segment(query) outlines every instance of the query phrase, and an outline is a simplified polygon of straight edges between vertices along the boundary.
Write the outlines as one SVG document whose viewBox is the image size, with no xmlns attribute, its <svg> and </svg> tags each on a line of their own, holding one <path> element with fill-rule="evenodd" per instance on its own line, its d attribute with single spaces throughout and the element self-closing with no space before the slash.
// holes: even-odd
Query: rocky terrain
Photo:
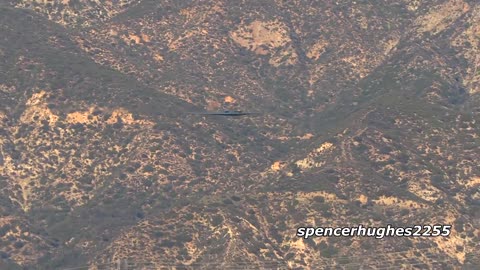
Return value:
<svg viewBox="0 0 480 270">
<path fill-rule="evenodd" d="M 339 0 L 192 1 L 114 0 L 12 0 L 0 2 L 0 269 L 128 269 L 161 269 L 168 266 L 215 269 L 248 267 L 275 269 L 476 269 L 480 268 L 480 136 L 480 4 L 472 0 Z M 453 225 L 450 237 L 384 238 L 297 238 L 296 231 L 299 226 L 352 226 L 357 225 L 372 226 Z M 238 118 L 204 117 L 188 112 L 225 109 L 262 112 L 259 116 Z"/>
</svg>

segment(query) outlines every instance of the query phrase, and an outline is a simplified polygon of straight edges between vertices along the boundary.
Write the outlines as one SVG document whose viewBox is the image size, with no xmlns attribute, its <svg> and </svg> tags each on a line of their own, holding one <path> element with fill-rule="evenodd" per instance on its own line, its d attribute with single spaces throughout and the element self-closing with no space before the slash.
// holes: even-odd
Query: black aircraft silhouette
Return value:
<svg viewBox="0 0 480 270">
<path fill-rule="evenodd" d="M 249 112 L 245 112 L 237 110 L 232 111 L 228 110 L 224 111 L 216 112 L 193 112 L 189 114 L 204 115 L 208 115 L 227 116 L 237 116 L 254 115 L 258 114 L 260 113 Z"/>
</svg>

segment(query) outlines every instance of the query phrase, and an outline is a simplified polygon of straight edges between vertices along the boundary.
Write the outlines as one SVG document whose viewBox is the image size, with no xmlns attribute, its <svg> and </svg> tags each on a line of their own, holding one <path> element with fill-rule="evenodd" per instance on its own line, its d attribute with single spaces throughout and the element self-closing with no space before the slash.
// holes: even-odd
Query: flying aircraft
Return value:
<svg viewBox="0 0 480 270">
<path fill-rule="evenodd" d="M 224 110 L 226 111 L 214 112 L 193 112 L 189 114 L 204 115 L 208 115 L 227 116 L 239 116 L 252 115 L 256 115 L 260 113 L 250 112 L 245 112 L 237 110 L 229 111 L 231 110 Z"/>
</svg>

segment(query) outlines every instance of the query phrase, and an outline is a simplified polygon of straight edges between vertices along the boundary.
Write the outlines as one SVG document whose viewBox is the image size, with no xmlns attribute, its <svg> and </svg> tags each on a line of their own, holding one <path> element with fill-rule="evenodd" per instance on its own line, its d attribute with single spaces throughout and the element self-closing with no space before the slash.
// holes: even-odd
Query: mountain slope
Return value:
<svg viewBox="0 0 480 270">
<path fill-rule="evenodd" d="M 234 265 L 281 266 L 293 268 L 348 267 L 419 267 L 441 268 L 453 265 L 475 268 L 480 235 L 480 172 L 475 164 L 479 157 L 478 63 L 480 5 L 472 1 L 290 1 L 264 1 L 257 3 L 222 1 L 107 1 L 104 5 L 93 1 L 64 1 L 42 2 L 18 0 L 0 8 L 2 36 L 0 40 L 0 131 L 0 182 L 2 186 L 0 258 L 7 264 L 49 269 L 117 263 L 196 265 L 211 269 Z M 318 238 L 305 240 L 295 237 L 298 226 L 339 226 L 432 225 L 436 223 L 454 225 L 449 238 Z M 187 112 L 231 108 L 264 112 L 255 118 L 198 117 Z"/>
</svg>

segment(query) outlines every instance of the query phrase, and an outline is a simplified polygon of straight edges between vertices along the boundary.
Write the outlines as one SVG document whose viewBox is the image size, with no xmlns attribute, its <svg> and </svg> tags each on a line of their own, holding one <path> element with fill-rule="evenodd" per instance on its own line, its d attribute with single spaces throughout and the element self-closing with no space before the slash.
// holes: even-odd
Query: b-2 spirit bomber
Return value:
<svg viewBox="0 0 480 270">
<path fill-rule="evenodd" d="M 259 113 L 253 112 L 245 112 L 238 110 L 224 110 L 226 111 L 212 112 L 193 112 L 189 114 L 203 115 L 220 116 L 233 116 L 231 117 L 237 116 L 256 115 L 260 114 Z"/>
</svg>

